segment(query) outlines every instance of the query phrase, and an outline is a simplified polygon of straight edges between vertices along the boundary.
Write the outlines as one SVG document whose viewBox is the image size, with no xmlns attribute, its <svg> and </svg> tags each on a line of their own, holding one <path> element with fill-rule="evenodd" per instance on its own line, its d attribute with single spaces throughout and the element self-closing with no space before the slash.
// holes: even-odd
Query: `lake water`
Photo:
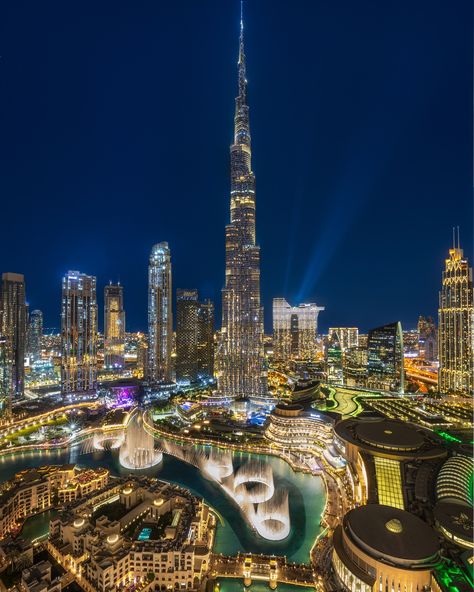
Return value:
<svg viewBox="0 0 474 592">
<path fill-rule="evenodd" d="M 244 453 L 234 453 L 234 468 L 251 458 L 262 458 L 272 466 L 276 488 L 285 488 L 289 494 L 291 528 L 289 536 L 282 541 L 268 541 L 258 536 L 248 525 L 233 502 L 223 494 L 219 486 L 203 476 L 198 469 L 172 456 L 164 455 L 162 464 L 142 472 L 177 484 L 204 498 L 207 503 L 215 509 L 221 519 L 217 529 L 214 551 L 218 553 L 234 554 L 240 551 L 282 555 L 286 555 L 290 561 L 308 562 L 310 549 L 320 529 L 320 521 L 325 501 L 325 490 L 321 478 L 293 471 L 287 463 L 275 457 L 251 455 Z M 68 450 L 58 451 L 40 451 L 0 457 L 0 473 L 2 481 L 12 478 L 15 473 L 25 468 L 49 464 L 72 463 L 87 467 L 106 467 L 115 475 L 126 475 L 130 472 L 119 465 L 117 451 L 102 451 L 84 455 L 78 446 Z M 28 520 L 21 534 L 31 540 L 47 533 L 49 521 L 55 512 L 51 510 Z M 234 592 L 231 582 L 226 581 L 222 583 L 222 592 Z"/>
</svg>

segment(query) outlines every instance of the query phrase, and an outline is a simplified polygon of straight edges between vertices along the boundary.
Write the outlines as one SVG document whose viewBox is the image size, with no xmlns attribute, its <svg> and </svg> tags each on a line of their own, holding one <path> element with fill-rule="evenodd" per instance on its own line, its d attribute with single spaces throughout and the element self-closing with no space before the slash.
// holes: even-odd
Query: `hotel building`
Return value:
<svg viewBox="0 0 474 592">
<path fill-rule="evenodd" d="M 88 498 L 67 506 L 57 519 L 51 521 L 48 549 L 55 559 L 78 578 L 81 587 L 88 592 L 105 592 L 125 586 L 143 586 L 150 583 L 153 590 L 188 589 L 198 589 L 208 569 L 214 533 L 215 520 L 207 505 L 184 489 L 158 480 L 142 478 L 116 479 L 106 488 L 94 493 Z"/>
<path fill-rule="evenodd" d="M 284 298 L 273 298 L 273 356 L 275 361 L 287 362 L 291 360 L 314 360 L 317 352 L 317 345 L 316 340 L 319 314 L 325 307 L 320 307 L 313 303 L 303 304 L 296 306 L 290 306 Z"/>
</svg>

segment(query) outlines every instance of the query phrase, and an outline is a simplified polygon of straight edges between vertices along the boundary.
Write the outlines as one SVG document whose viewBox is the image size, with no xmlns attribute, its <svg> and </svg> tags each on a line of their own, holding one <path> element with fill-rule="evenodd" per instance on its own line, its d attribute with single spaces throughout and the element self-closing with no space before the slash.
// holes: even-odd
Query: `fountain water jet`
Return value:
<svg viewBox="0 0 474 592">
<path fill-rule="evenodd" d="M 146 431 L 144 425 L 143 417 L 145 412 L 135 409 L 130 416 L 126 430 L 125 439 L 120 448 L 119 457 L 120 463 L 123 467 L 134 470 L 148 468 L 160 463 L 162 460 L 162 452 L 154 448 L 154 436 Z"/>
</svg>

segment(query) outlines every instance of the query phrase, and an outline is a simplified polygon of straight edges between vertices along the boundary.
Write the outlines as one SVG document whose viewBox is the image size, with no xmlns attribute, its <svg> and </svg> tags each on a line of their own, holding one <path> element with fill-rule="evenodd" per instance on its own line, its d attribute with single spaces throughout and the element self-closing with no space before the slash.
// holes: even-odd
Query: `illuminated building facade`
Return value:
<svg viewBox="0 0 474 592">
<path fill-rule="evenodd" d="M 273 349 L 275 361 L 304 360 L 314 360 L 317 352 L 317 344 L 316 339 L 319 313 L 325 309 L 313 303 L 301 304 L 297 306 L 290 306 L 284 298 L 273 298 Z"/>
<path fill-rule="evenodd" d="M 194 382 L 201 378 L 213 378 L 213 339 L 214 311 L 213 304 L 209 300 L 203 303 L 199 302 L 198 290 L 177 289 L 176 306 L 176 381 L 181 382 Z"/>
<path fill-rule="evenodd" d="M 342 523 L 336 529 L 333 536 L 332 568 L 340 589 L 348 592 L 419 591 L 430 589 L 432 573 L 439 562 L 440 545 L 435 531 L 418 517 L 408 512 L 377 504 L 370 504 L 353 509 L 344 516 Z"/>
<path fill-rule="evenodd" d="M 26 351 L 27 333 L 27 312 L 25 300 L 25 283 L 23 274 L 11 273 L 3 273 L 0 289 L 0 334 L 5 340 L 5 388 L 9 399 L 16 396 L 22 396 L 24 391 L 24 360 Z"/>
<path fill-rule="evenodd" d="M 41 344 L 43 333 L 43 313 L 39 310 L 33 310 L 30 315 L 29 320 L 28 339 L 29 353 L 31 363 L 41 359 Z"/>
<path fill-rule="evenodd" d="M 333 333 L 328 340 L 326 348 L 326 374 L 328 383 L 333 384 L 343 384 L 343 352 L 337 333 Z"/>
<path fill-rule="evenodd" d="M 343 352 L 345 352 L 348 348 L 357 347 L 359 344 L 359 332 L 358 328 L 354 327 L 339 327 L 335 328 L 329 328 L 328 336 L 330 340 L 334 334 L 336 336 Z"/>
<path fill-rule="evenodd" d="M 97 315 L 96 278 L 77 271 L 70 271 L 64 277 L 62 283 L 61 338 L 61 386 L 63 394 L 84 392 L 94 390 L 97 384 Z"/>
<path fill-rule="evenodd" d="M 403 335 L 400 322 L 396 322 L 370 330 L 368 334 L 368 386 L 372 388 L 396 392 L 403 392 L 404 388 L 404 378 Z"/>
<path fill-rule="evenodd" d="M 343 353 L 343 374 L 344 384 L 347 386 L 365 386 L 367 382 L 367 369 L 368 353 L 366 347 L 350 347 Z"/>
<path fill-rule="evenodd" d="M 201 378 L 212 379 L 214 375 L 214 303 L 207 298 L 204 302 L 200 302 L 198 310 L 198 340 L 197 349 L 198 373 Z"/>
<path fill-rule="evenodd" d="M 82 589 L 88 592 L 109 592 L 113 590 L 199 590 L 209 567 L 215 520 L 207 505 L 184 489 L 158 480 L 142 477 L 115 480 L 105 487 L 66 507 L 50 524 L 48 548 L 49 553 L 77 578 Z M 110 520 L 105 511 L 102 515 L 100 508 L 115 507 L 121 510 L 116 519 Z"/>
<path fill-rule="evenodd" d="M 226 259 L 225 286 L 222 293 L 222 315 L 221 346 L 218 382 L 218 396 L 228 400 L 243 398 L 258 398 L 267 396 L 267 376 L 264 364 L 263 323 L 263 310 L 260 300 L 260 249 L 256 242 L 255 213 L 255 177 L 251 167 L 251 144 L 249 120 L 249 109 L 246 96 L 247 91 L 246 68 L 243 31 L 243 22 L 241 18 L 238 66 L 238 94 L 236 101 L 234 124 L 234 143 L 230 146 L 231 172 L 230 224 L 226 225 Z"/>
<path fill-rule="evenodd" d="M 124 366 L 125 342 L 125 313 L 123 303 L 123 287 L 119 284 L 116 285 L 110 284 L 104 288 L 104 366 L 108 369 L 122 369 Z"/>
<path fill-rule="evenodd" d="M 460 247 L 459 241 L 449 251 L 449 257 L 445 262 L 445 269 L 442 275 L 442 285 L 439 297 L 438 347 L 439 353 L 439 392 L 448 393 L 466 395 L 474 395 L 474 367 L 473 350 L 474 328 L 474 307 L 472 270 Z"/>
<path fill-rule="evenodd" d="M 425 477 L 422 470 L 424 463 L 437 463 L 445 459 L 447 454 L 438 437 L 415 425 L 403 421 L 388 419 L 345 419 L 336 423 L 334 430 L 334 447 L 348 462 L 354 484 L 356 499 L 361 503 L 377 503 L 401 509 L 407 509 L 415 496 L 422 487 Z"/>
<path fill-rule="evenodd" d="M 432 317 L 428 317 L 420 316 L 418 322 L 417 330 L 418 332 L 418 357 L 431 361 L 436 361 L 438 358 L 438 334 L 436 324 Z"/>
<path fill-rule="evenodd" d="M 171 358 L 173 342 L 172 307 L 172 284 L 171 253 L 167 242 L 162 242 L 153 246 L 149 260 L 148 293 L 148 361 L 146 378 L 152 383 L 168 383 L 172 381 L 172 365 Z"/>
</svg>

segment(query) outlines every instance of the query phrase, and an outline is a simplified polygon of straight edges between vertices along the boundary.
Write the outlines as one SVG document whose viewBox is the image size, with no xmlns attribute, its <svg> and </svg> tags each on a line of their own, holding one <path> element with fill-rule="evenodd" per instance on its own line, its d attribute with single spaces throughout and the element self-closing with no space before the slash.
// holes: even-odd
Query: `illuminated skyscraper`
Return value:
<svg viewBox="0 0 474 592">
<path fill-rule="evenodd" d="M 41 359 L 41 343 L 43 332 L 43 313 L 39 310 L 33 310 L 30 315 L 29 320 L 28 342 L 29 348 L 29 354 L 32 362 L 36 361 Z"/>
<path fill-rule="evenodd" d="M 198 374 L 200 378 L 211 379 L 214 375 L 214 305 L 212 301 L 208 299 L 199 303 L 198 316 L 198 343 L 197 347 L 198 369 Z"/>
<path fill-rule="evenodd" d="M 171 359 L 173 335 L 172 316 L 172 289 L 171 254 L 167 242 L 162 242 L 153 246 L 149 260 L 148 293 L 148 330 L 149 334 L 148 351 L 147 380 L 152 383 L 167 383 L 172 381 L 172 366 Z"/>
<path fill-rule="evenodd" d="M 356 347 L 359 345 L 359 333 L 358 328 L 354 327 L 339 327 L 335 328 L 330 328 L 328 334 L 330 340 L 334 334 L 336 335 L 340 345 L 342 352 L 343 352 L 349 348 Z"/>
<path fill-rule="evenodd" d="M 197 290 L 178 289 L 176 299 L 176 380 L 180 382 L 186 381 L 193 382 L 197 380 L 198 374 L 197 349 L 198 333 L 198 310 L 199 306 Z"/>
<path fill-rule="evenodd" d="M 273 298 L 273 349 L 274 361 L 305 360 L 312 360 L 316 357 L 317 347 L 316 343 L 318 316 L 325 307 L 319 307 L 313 303 L 303 304 L 293 307 L 283 298 Z"/>
<path fill-rule="evenodd" d="M 267 395 L 267 377 L 264 364 L 263 329 L 263 309 L 260 302 L 260 248 L 256 244 L 255 207 L 255 178 L 251 165 L 251 144 L 249 120 L 249 109 L 246 96 L 247 87 L 243 29 L 243 22 L 241 17 L 238 65 L 238 94 L 236 101 L 234 124 L 234 142 L 230 148 L 231 175 L 230 223 L 226 227 L 226 260 L 225 287 L 222 294 L 223 305 L 220 360 L 218 382 L 219 395 L 227 399 L 246 398 L 258 398 Z"/>
<path fill-rule="evenodd" d="M 125 313 L 123 305 L 123 287 L 119 284 L 116 285 L 110 284 L 104 287 L 104 366 L 108 369 L 122 369 L 124 365 L 125 341 Z"/>
<path fill-rule="evenodd" d="M 403 392 L 404 388 L 404 367 L 403 344 L 403 335 L 400 322 L 396 322 L 370 330 L 368 334 L 368 386 L 372 388 L 397 392 Z"/>
<path fill-rule="evenodd" d="M 438 348 L 437 343 L 438 337 L 436 324 L 432 317 L 428 317 L 420 316 L 419 318 L 417 330 L 418 336 L 418 351 L 419 357 L 427 360 L 434 361 L 438 359 Z"/>
<path fill-rule="evenodd" d="M 27 331 L 27 322 L 25 296 L 25 283 L 23 274 L 11 273 L 3 273 L 0 291 L 0 313 L 1 317 L 0 334 L 5 340 L 4 346 L 5 368 L 5 387 L 9 398 L 23 395 L 24 389 L 24 360 L 26 351 Z"/>
<path fill-rule="evenodd" d="M 460 247 L 458 235 L 457 244 L 453 240 L 453 246 L 449 251 L 449 257 L 445 262 L 445 269 L 442 275 L 442 285 L 439 297 L 438 349 L 439 359 L 439 389 L 441 393 L 449 393 L 467 395 L 474 395 L 474 369 L 473 350 L 474 328 L 474 307 L 472 270 Z"/>
<path fill-rule="evenodd" d="M 212 302 L 208 300 L 204 303 L 198 302 L 198 290 L 177 289 L 176 318 L 176 380 L 194 382 L 201 378 L 213 378 L 213 343 L 214 309 Z"/>
<path fill-rule="evenodd" d="M 97 317 L 96 278 L 76 271 L 69 271 L 64 277 L 62 283 L 61 341 L 62 347 L 61 370 L 61 384 L 63 394 L 87 392 L 96 388 L 97 379 Z"/>
</svg>

